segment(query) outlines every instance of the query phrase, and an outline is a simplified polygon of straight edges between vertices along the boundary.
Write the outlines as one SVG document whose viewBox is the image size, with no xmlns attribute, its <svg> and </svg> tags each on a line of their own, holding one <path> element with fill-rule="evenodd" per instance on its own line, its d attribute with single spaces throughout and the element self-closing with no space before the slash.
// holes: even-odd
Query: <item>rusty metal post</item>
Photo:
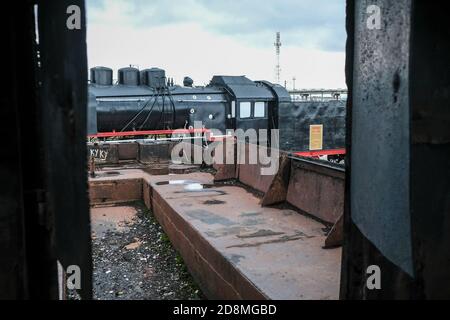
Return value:
<svg viewBox="0 0 450 320">
<path fill-rule="evenodd" d="M 346 193 L 341 297 L 348 299 L 417 299 L 450 298 L 450 171 L 448 165 L 450 161 L 450 98 L 448 89 L 450 85 L 449 67 L 450 43 L 446 1 L 384 0 L 347 0 L 347 28 L 348 32 L 346 74 L 349 89 L 347 126 Z M 380 289 L 366 285 L 373 265 L 380 270 Z"/>
<path fill-rule="evenodd" d="M 95 168 L 95 158 L 92 156 L 90 156 L 90 176 L 91 178 L 95 178 L 96 177 Z"/>
</svg>

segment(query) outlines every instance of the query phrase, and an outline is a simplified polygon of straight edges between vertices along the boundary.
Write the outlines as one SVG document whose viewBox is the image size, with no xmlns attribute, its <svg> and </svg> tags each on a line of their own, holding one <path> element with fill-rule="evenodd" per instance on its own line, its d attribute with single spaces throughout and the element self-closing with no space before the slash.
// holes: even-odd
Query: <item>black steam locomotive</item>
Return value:
<svg viewBox="0 0 450 320">
<path fill-rule="evenodd" d="M 219 130 L 225 134 L 227 129 L 279 129 L 280 149 L 295 152 L 311 150 L 310 131 L 311 125 L 322 125 L 322 150 L 343 149 L 345 142 L 345 103 L 339 100 L 325 101 L 309 101 L 293 103 L 287 90 L 282 86 L 265 81 L 253 81 L 244 76 L 214 76 L 208 86 L 193 86 L 193 81 L 188 76 L 184 79 L 183 86 L 175 85 L 172 79 L 167 79 L 164 70 L 157 68 L 140 70 L 130 67 L 119 69 L 117 83 L 113 83 L 113 73 L 111 69 L 103 67 L 95 67 L 90 70 L 88 134 L 93 135 L 102 132 L 114 132 L 177 129 L 183 128 L 188 129 L 193 128 L 196 121 L 201 121 L 205 128 Z"/>
</svg>

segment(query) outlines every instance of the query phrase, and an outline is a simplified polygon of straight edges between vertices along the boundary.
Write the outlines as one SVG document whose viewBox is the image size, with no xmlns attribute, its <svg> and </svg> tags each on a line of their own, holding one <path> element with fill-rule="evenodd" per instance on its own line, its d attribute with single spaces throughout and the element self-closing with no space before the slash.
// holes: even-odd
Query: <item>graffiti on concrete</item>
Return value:
<svg viewBox="0 0 450 320">
<path fill-rule="evenodd" d="M 94 148 L 90 150 L 90 157 L 96 159 L 94 160 L 102 161 L 106 161 L 108 157 L 109 151 L 104 149 L 98 149 Z"/>
</svg>

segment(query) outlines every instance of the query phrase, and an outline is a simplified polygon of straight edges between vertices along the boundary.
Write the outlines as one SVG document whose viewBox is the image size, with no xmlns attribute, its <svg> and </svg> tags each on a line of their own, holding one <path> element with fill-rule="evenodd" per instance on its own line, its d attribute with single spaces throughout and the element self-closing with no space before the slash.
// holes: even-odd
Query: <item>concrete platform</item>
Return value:
<svg viewBox="0 0 450 320">
<path fill-rule="evenodd" d="M 102 183 L 109 180 L 123 180 L 132 181 L 142 177 L 143 198 L 165 230 L 176 249 L 180 251 L 190 271 L 209 298 L 226 299 L 339 299 L 341 248 L 323 249 L 325 238 L 324 225 L 292 210 L 261 207 L 259 199 L 242 187 L 234 186 L 213 186 L 213 175 L 205 173 L 194 173 L 179 175 L 151 176 L 139 170 L 119 170 L 120 174 L 113 176 L 106 175 L 93 180 Z"/>
</svg>

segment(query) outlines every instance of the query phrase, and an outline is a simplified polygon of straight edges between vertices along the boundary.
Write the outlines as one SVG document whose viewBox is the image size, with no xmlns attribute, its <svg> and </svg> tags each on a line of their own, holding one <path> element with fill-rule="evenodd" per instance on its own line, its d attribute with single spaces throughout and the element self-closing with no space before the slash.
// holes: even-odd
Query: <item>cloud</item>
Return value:
<svg viewBox="0 0 450 320">
<path fill-rule="evenodd" d="M 175 24 L 195 23 L 212 32 L 220 35 L 231 36 L 250 45 L 262 47 L 272 42 L 276 31 L 281 31 L 284 45 L 319 49 L 327 51 L 344 51 L 346 37 L 344 28 L 345 14 L 345 0 L 277 0 L 263 2 L 259 0 L 242 0 L 238 1 L 224 0 L 174 0 L 170 1 L 162 0 L 127 0 L 126 4 L 118 0 L 88 0 L 88 6 L 92 9 L 93 15 L 89 19 L 96 20 L 100 16 L 102 11 L 107 10 L 111 7 L 120 8 L 122 15 L 127 18 L 127 21 L 137 27 L 165 26 Z M 113 23 L 120 23 L 120 21 L 109 21 Z"/>
<path fill-rule="evenodd" d="M 174 77 L 177 83 L 181 83 L 184 76 L 191 76 L 197 85 L 207 84 L 213 75 L 247 75 L 250 79 L 275 81 L 275 50 L 273 44 L 276 31 L 281 31 L 283 45 L 281 51 L 282 83 L 286 80 L 289 87 L 293 84 L 292 77 L 296 77 L 296 88 L 336 88 L 345 86 L 344 66 L 345 24 L 343 13 L 340 19 L 336 18 L 335 14 L 346 9 L 335 4 L 343 1 L 326 0 L 336 6 L 326 7 L 321 0 L 316 0 L 317 6 L 312 6 L 312 0 L 286 0 L 267 3 L 252 1 L 222 1 L 190 0 L 165 2 L 157 0 L 148 1 L 140 0 L 87 0 L 87 33 L 89 66 L 103 65 L 115 69 L 131 64 L 136 65 L 142 69 L 149 67 L 163 67 L 169 77 Z M 290 10 L 301 12 L 294 15 Z"/>
</svg>

